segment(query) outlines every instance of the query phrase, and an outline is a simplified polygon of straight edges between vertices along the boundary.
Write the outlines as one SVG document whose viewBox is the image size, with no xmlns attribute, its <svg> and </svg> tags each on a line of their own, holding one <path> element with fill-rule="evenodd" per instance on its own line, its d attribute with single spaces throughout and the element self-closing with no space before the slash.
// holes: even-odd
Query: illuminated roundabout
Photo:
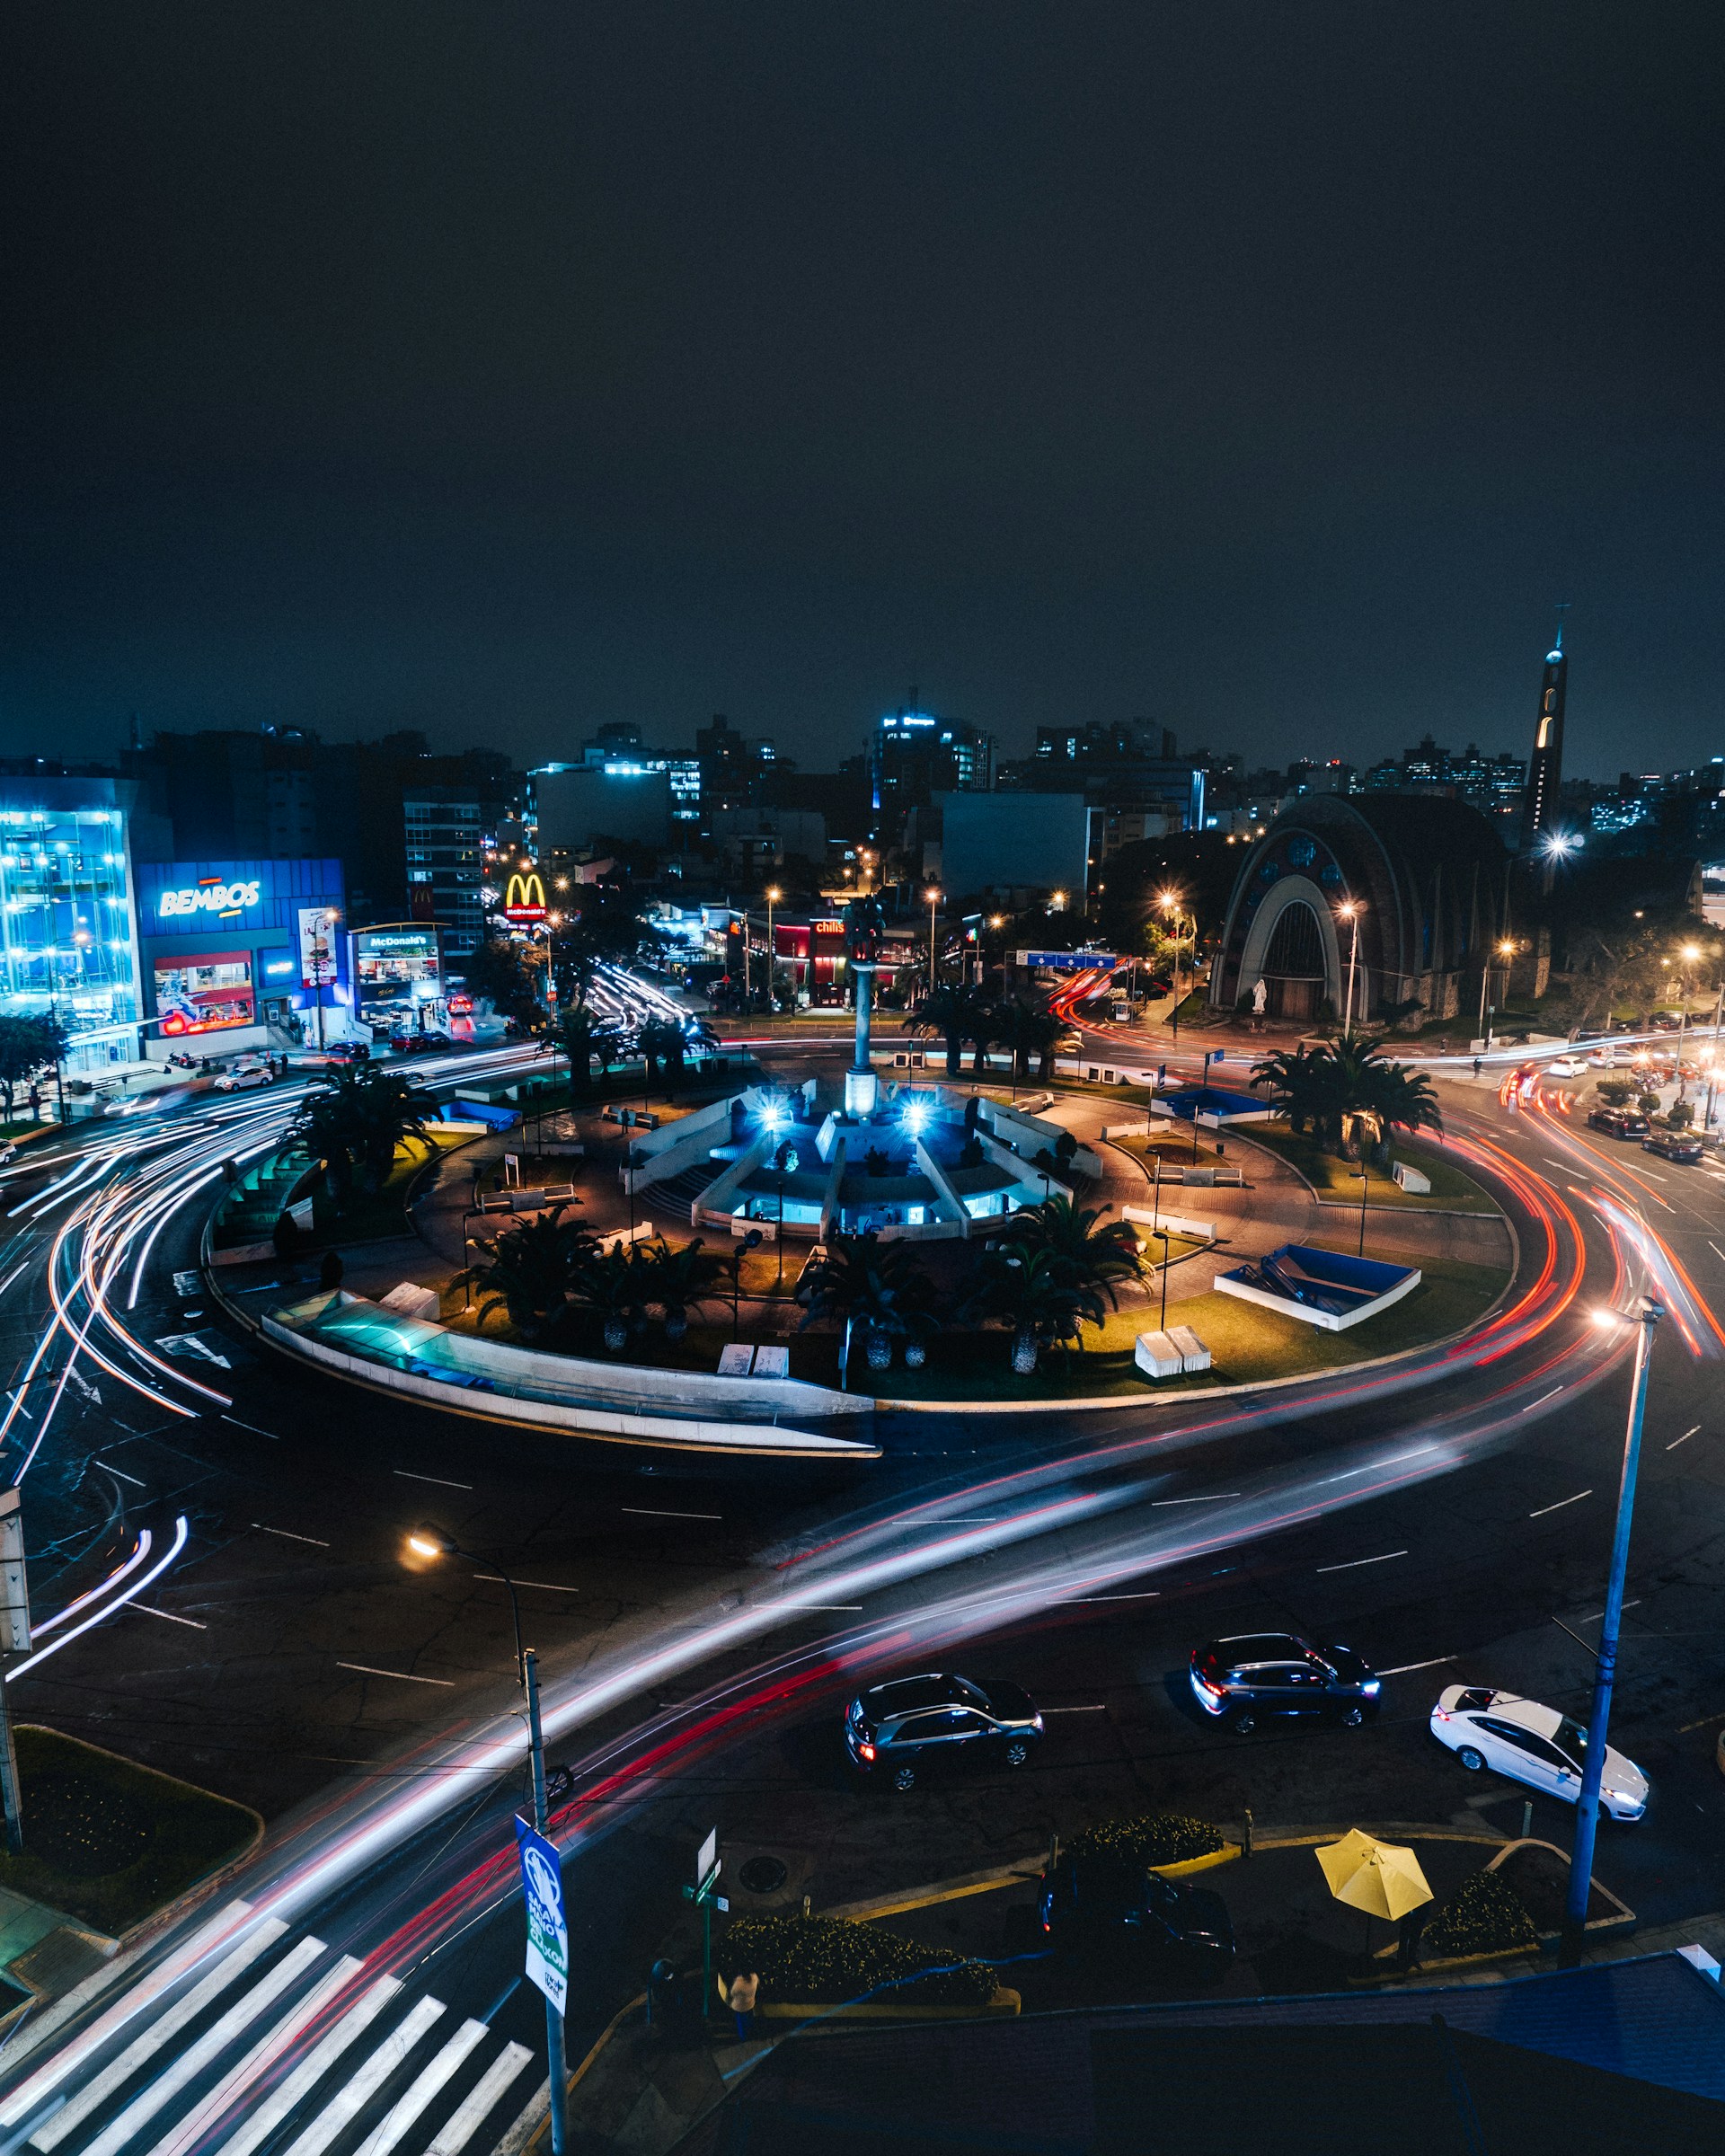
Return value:
<svg viewBox="0 0 1725 2156">
<path fill-rule="evenodd" d="M 1481 1118 L 1459 1109 L 1455 1142 L 1512 1215 L 1520 1248 L 1514 1285 L 1490 1320 L 1464 1339 L 1373 1368 L 1330 1374 L 1254 1395 L 1134 1401 L 1068 1419 L 1054 1408 L 979 1463 L 900 1464 L 872 1499 L 849 1492 L 763 1531 L 750 1561 L 710 1574 L 546 1667 L 545 1726 L 570 1777 L 553 1828 L 572 1871 L 648 1807 L 717 1766 L 741 1738 L 824 1706 L 866 1669 L 956 1653 L 966 1641 L 1064 1621 L 1092 1602 L 1146 1591 L 1211 1559 L 1313 1529 L 1514 1454 L 1558 1413 L 1571 1443 L 1608 1445 L 1615 1402 L 1589 1403 L 1624 1351 L 1620 1337 L 1579 1321 L 1581 1292 L 1614 1300 L 1656 1286 L 1674 1313 L 1674 1358 L 1717 1358 L 1725 1338 L 1638 1188 L 1556 1121 L 1521 1127 L 1562 1169 L 1540 1172 Z M 413 1739 L 411 1772 L 386 1762 L 287 1817 L 217 1895 L 128 1947 L 88 2000 L 75 1995 L 15 2041 L 0 2122 L 13 2133 L 84 2082 L 189 1984 L 253 1939 L 316 1935 L 351 1961 L 320 1997 L 319 2014 L 332 2020 L 383 1981 L 457 1992 L 457 1943 L 498 1931 L 516 1890 L 509 1833 L 521 1740 L 512 1686 L 501 1679 Z M 13 1388 L 0 1428 L 16 1480 L 40 1471 L 85 1384 L 119 1387 L 171 1424 L 232 1415 L 226 1385 L 144 1338 L 132 1316 L 169 1225 L 208 1200 L 229 1170 L 278 1146 L 291 1101 L 252 1099 L 93 1139 L 13 1213 L 39 1242 L 53 1319 Z M 128 1550 L 108 1577 L 37 1621 L 40 1660 L 171 1574 L 184 1543 L 184 1515 L 175 1529 Z M 218 2147 L 262 2093 L 289 2087 L 304 2019 L 287 2013 L 279 2042 L 256 2044 L 185 2145 Z"/>
</svg>

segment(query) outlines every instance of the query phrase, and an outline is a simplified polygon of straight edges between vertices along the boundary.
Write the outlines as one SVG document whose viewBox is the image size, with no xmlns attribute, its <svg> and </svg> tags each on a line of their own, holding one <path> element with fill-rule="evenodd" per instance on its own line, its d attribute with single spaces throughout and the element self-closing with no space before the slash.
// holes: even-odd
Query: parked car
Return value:
<svg viewBox="0 0 1725 2156">
<path fill-rule="evenodd" d="M 243 1055 L 214 1080 L 214 1090 L 228 1092 L 251 1089 L 273 1083 L 276 1077 L 274 1064 L 267 1057 L 260 1055 Z"/>
<path fill-rule="evenodd" d="M 1650 1128 L 1647 1118 L 1639 1111 L 1618 1108 L 1605 1107 L 1590 1110 L 1588 1118 L 1588 1126 L 1620 1141 L 1645 1137 Z"/>
<path fill-rule="evenodd" d="M 1555 1077 L 1570 1078 L 1584 1075 L 1588 1065 L 1580 1058 L 1570 1055 L 1552 1058 L 1545 1066 L 1546 1074 Z"/>
<path fill-rule="evenodd" d="M 1444 1690 L 1431 1713 L 1430 1731 L 1471 1772 L 1488 1768 L 1573 1804 L 1578 1798 L 1588 1743 L 1587 1728 L 1556 1710 L 1504 1691 L 1454 1685 Z M 1641 1770 L 1607 1744 L 1600 1792 L 1601 1807 L 1618 1821 L 1639 1821 L 1647 1808 L 1650 1783 Z"/>
<path fill-rule="evenodd" d="M 1697 1163 L 1703 1158 L 1704 1149 L 1700 1136 L 1686 1131 L 1675 1132 L 1651 1132 L 1642 1140 L 1643 1149 L 1668 1161 L 1688 1164 Z"/>
<path fill-rule="evenodd" d="M 1141 1974 L 1161 1969 L 1199 1984 L 1218 1983 L 1232 1966 L 1236 1948 L 1228 1908 L 1218 1894 L 1207 1888 L 1175 1885 L 1139 1863 L 1110 1857 L 1062 1855 L 1042 1878 L 1039 1910 L 1042 1932 L 1054 1948 L 1099 1957 L 1128 1957 Z"/>
<path fill-rule="evenodd" d="M 1325 1716 L 1354 1727 L 1377 1714 L 1381 1682 L 1362 1657 L 1340 1644 L 1318 1648 L 1296 1634 L 1252 1634 L 1215 1639 L 1192 1650 L 1189 1673 L 1194 1695 L 1207 1713 L 1227 1719 L 1243 1735 L 1272 1719 Z"/>
<path fill-rule="evenodd" d="M 1025 1764 L 1043 1734 L 1043 1719 L 1019 1687 L 993 1679 L 985 1685 L 952 1673 L 927 1673 L 889 1682 L 861 1693 L 851 1701 L 845 1717 L 845 1744 L 852 1764 L 861 1773 L 883 1776 L 897 1791 L 907 1791 L 926 1777 L 965 1763 L 1017 1769 Z"/>
<path fill-rule="evenodd" d="M 1618 1061 L 1615 1052 L 1608 1047 L 1603 1047 L 1591 1051 L 1586 1060 L 1589 1068 L 1608 1070 L 1616 1068 Z"/>
<path fill-rule="evenodd" d="M 435 1028 L 420 1031 L 403 1031 L 391 1035 L 390 1044 L 392 1050 L 398 1055 L 407 1056 L 445 1052 L 452 1049 L 455 1044 L 449 1036 Z"/>
</svg>

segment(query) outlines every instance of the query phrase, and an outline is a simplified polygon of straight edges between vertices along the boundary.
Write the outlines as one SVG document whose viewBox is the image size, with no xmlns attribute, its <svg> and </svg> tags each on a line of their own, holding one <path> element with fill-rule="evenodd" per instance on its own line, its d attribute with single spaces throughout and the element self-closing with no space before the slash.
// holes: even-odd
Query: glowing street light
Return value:
<svg viewBox="0 0 1725 2156">
<path fill-rule="evenodd" d="M 935 932 L 936 911 L 942 894 L 938 888 L 931 887 L 924 894 L 929 905 L 929 985 L 932 992 L 935 985 L 936 953 Z"/>
<path fill-rule="evenodd" d="M 1181 923 L 1184 917 L 1184 893 L 1171 886 L 1159 893 L 1155 903 L 1161 912 L 1172 916 L 1173 925 L 1171 933 L 1174 943 L 1173 964 L 1173 990 L 1171 1022 L 1173 1040 L 1177 1044 L 1180 996 L 1180 945 L 1181 938 Z M 1197 949 L 1197 923 L 1195 914 L 1190 916 L 1196 965 Z"/>
<path fill-rule="evenodd" d="M 767 887 L 765 894 L 767 904 L 767 985 L 769 1012 L 773 1010 L 774 1000 L 774 984 L 775 966 L 775 947 L 774 920 L 774 909 L 783 895 L 781 888 L 775 885 Z"/>
</svg>

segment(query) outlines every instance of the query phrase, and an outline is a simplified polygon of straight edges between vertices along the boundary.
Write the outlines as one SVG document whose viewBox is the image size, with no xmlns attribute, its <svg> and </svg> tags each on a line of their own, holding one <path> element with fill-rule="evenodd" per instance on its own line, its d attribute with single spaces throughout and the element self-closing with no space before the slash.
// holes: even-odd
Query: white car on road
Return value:
<svg viewBox="0 0 1725 2156">
<path fill-rule="evenodd" d="M 1587 1729 L 1558 1710 L 1504 1691 L 1456 1685 L 1445 1689 L 1431 1713 L 1430 1732 L 1472 1772 L 1488 1768 L 1571 1804 L 1578 1799 L 1586 1753 Z M 1641 1771 L 1607 1744 L 1600 1795 L 1601 1807 L 1615 1821 L 1640 1820 L 1646 1809 L 1650 1784 Z"/>
<path fill-rule="evenodd" d="M 1560 1056 L 1552 1060 L 1544 1066 L 1547 1074 L 1554 1077 L 1571 1078 L 1584 1075 L 1588 1066 L 1582 1059 L 1575 1056 Z"/>
<path fill-rule="evenodd" d="M 227 1091 L 247 1090 L 273 1083 L 276 1075 L 273 1065 L 268 1058 L 254 1054 L 239 1056 L 214 1082 L 214 1090 Z"/>
</svg>

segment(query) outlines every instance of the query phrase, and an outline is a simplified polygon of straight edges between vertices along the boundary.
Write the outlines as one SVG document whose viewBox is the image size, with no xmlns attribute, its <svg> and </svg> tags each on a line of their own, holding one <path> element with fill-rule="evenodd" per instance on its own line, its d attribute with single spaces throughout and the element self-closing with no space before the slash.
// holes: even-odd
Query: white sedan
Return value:
<svg viewBox="0 0 1725 2156">
<path fill-rule="evenodd" d="M 214 1080 L 214 1090 L 227 1091 L 251 1089 L 273 1083 L 275 1080 L 274 1067 L 267 1059 L 257 1056 L 242 1056 Z"/>
<path fill-rule="evenodd" d="M 1554 1077 L 1571 1078 L 1584 1075 L 1588 1065 L 1582 1059 L 1573 1056 L 1560 1056 L 1550 1061 L 1544 1067 L 1547 1074 Z"/>
<path fill-rule="evenodd" d="M 1430 1733 L 1454 1752 L 1464 1767 L 1475 1772 L 1487 1768 L 1573 1804 L 1579 1796 L 1587 1744 L 1587 1729 L 1557 1710 L 1507 1692 L 1457 1685 L 1445 1689 L 1431 1713 Z M 1601 1807 L 1615 1821 L 1639 1820 L 1646 1811 L 1650 1785 L 1645 1773 L 1607 1744 L 1600 1794 Z"/>
</svg>

